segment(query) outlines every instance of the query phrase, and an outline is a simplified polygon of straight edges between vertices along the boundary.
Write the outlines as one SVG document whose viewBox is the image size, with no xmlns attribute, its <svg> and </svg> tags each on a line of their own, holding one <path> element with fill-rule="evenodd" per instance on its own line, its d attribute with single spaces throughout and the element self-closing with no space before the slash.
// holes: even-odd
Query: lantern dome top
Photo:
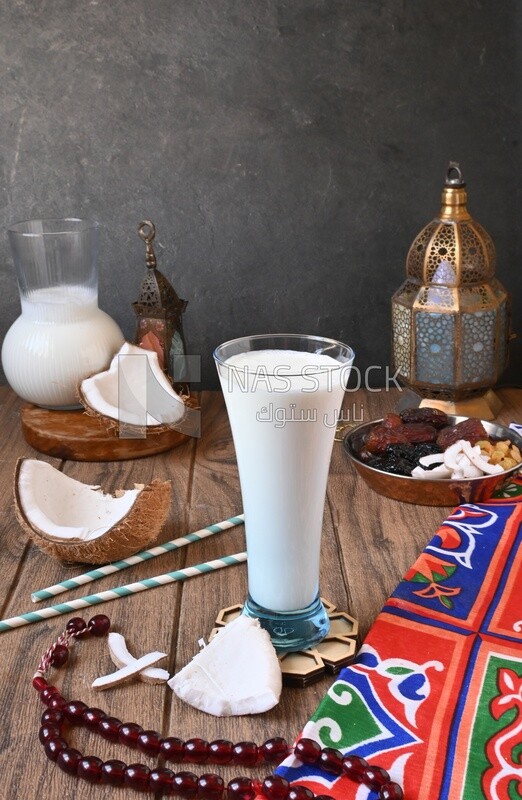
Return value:
<svg viewBox="0 0 522 800">
<path fill-rule="evenodd" d="M 441 285 L 452 287 L 481 284 L 492 279 L 495 273 L 496 261 L 495 247 L 489 234 L 479 223 L 472 219 L 467 209 L 467 197 L 465 186 L 459 166 L 456 162 L 450 162 L 443 187 L 441 209 L 439 215 L 424 227 L 412 243 L 406 261 L 406 271 L 408 278 L 425 285 Z"/>
<path fill-rule="evenodd" d="M 146 243 L 146 259 L 147 271 L 142 282 L 138 301 L 133 304 L 136 312 L 143 315 L 153 317 L 175 315 L 182 314 L 187 303 L 180 299 L 170 282 L 156 267 L 156 258 L 152 243 L 155 236 L 155 226 L 151 221 L 147 220 L 140 224 L 138 231 L 140 237 Z"/>
</svg>

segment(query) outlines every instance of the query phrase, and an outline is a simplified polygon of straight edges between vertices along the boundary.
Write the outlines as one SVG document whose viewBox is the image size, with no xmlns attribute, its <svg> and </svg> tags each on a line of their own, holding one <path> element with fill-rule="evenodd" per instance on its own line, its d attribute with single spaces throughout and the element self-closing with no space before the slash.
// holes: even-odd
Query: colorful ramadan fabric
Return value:
<svg viewBox="0 0 522 800">
<path fill-rule="evenodd" d="M 484 504 L 459 506 L 452 512 L 389 599 L 369 633 L 354 663 L 340 673 L 301 734 L 346 753 L 358 754 L 388 770 L 393 780 L 403 785 L 405 800 L 513 800 L 522 798 L 522 478 L 510 484 L 501 497 Z M 337 778 L 314 767 L 300 765 L 290 758 L 278 768 L 278 773 L 311 788 L 316 794 L 328 794 L 339 800 L 374 800 L 378 794 L 343 777 Z"/>
</svg>

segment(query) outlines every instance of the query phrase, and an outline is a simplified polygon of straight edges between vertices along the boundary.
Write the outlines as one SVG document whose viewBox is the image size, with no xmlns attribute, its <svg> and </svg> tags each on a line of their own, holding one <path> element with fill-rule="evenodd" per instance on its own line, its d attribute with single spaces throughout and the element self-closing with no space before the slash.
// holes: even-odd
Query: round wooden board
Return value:
<svg viewBox="0 0 522 800">
<path fill-rule="evenodd" d="M 189 435 L 170 429 L 157 433 L 149 433 L 139 438 L 126 438 L 120 437 L 117 424 L 112 428 L 100 418 L 89 415 L 82 410 L 66 411 L 44 409 L 30 404 L 23 407 L 21 411 L 21 420 L 22 432 L 27 443 L 41 453 L 63 459 L 78 461 L 118 461 L 150 456 L 175 448 L 189 439 Z"/>
</svg>

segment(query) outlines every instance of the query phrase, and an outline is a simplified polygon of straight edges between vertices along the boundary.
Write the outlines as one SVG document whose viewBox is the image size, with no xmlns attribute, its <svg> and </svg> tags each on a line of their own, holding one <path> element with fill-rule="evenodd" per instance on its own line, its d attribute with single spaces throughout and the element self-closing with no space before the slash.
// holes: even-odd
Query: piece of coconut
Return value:
<svg viewBox="0 0 522 800">
<path fill-rule="evenodd" d="M 430 466 L 434 464 L 442 464 L 444 460 L 443 453 L 433 453 L 435 454 L 430 454 L 423 456 L 419 458 L 419 463 L 422 467 L 426 467 Z"/>
<path fill-rule="evenodd" d="M 422 467 L 418 466 L 413 469 L 411 473 L 412 477 L 429 480 L 430 479 L 443 479 L 451 477 L 451 471 L 443 464 L 442 464 L 431 469 L 423 469 Z"/>
<path fill-rule="evenodd" d="M 200 710 L 218 716 L 257 714 L 268 710 L 278 703 L 282 687 L 282 677 L 280 664 L 269 635 L 260 625 L 259 620 L 241 615 L 218 632 L 216 636 L 181 671 L 171 678 L 168 683 L 178 697 Z"/>
<path fill-rule="evenodd" d="M 444 451 L 443 458 L 444 464 L 452 473 L 458 469 L 459 465 L 458 461 L 458 457 L 463 451 L 463 444 L 464 440 L 459 440 L 451 445 Z"/>
<path fill-rule="evenodd" d="M 116 632 L 110 632 L 107 637 L 107 641 L 110 657 L 114 664 L 119 668 L 125 667 L 137 661 L 137 659 L 129 652 L 123 635 Z M 167 682 L 169 674 L 165 669 L 154 667 L 149 667 L 139 671 L 139 678 L 145 682 L 154 684 Z"/>
<path fill-rule="evenodd" d="M 46 462 L 35 459 L 19 459 L 15 473 L 15 510 L 20 523 L 39 547 L 66 562 L 102 563 L 126 557 L 142 549 L 156 539 L 166 519 L 171 499 L 171 482 L 155 480 L 146 486 L 138 485 L 128 490 L 120 490 L 113 495 L 104 493 L 98 486 L 87 485 L 67 476 Z"/>
<path fill-rule="evenodd" d="M 492 464 L 489 459 L 481 455 L 480 447 L 476 448 L 471 446 L 469 442 L 464 442 L 463 447 L 464 452 L 468 457 L 471 463 L 480 469 L 483 473 L 491 475 L 498 474 L 504 471 L 502 466 L 499 464 Z"/>
<path fill-rule="evenodd" d="M 102 690 L 118 686 L 127 681 L 140 674 L 141 671 L 167 657 L 167 654 L 159 651 L 154 651 L 143 656 L 139 659 L 134 659 L 128 664 L 120 668 L 115 672 L 100 677 L 94 680 L 91 685 L 93 689 Z"/>
<path fill-rule="evenodd" d="M 186 412 L 186 407 L 182 399 L 176 392 L 160 366 L 157 353 L 125 342 L 112 360 L 108 369 L 83 380 L 79 388 L 80 400 L 87 410 L 93 413 L 127 425 L 143 428 L 155 428 L 165 426 L 174 426 L 182 421 Z"/>
</svg>

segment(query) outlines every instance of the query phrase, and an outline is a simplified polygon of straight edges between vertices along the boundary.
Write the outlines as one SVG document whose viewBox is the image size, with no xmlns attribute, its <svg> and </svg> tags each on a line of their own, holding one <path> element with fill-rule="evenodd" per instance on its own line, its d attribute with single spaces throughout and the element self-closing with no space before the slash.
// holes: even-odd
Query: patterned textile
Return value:
<svg viewBox="0 0 522 800">
<path fill-rule="evenodd" d="M 406 800 L 513 800 L 522 798 L 522 479 L 515 479 L 500 496 L 486 504 L 458 506 L 446 520 L 384 606 L 352 665 L 342 670 L 301 734 L 346 753 L 357 754 L 388 770 L 392 779 L 403 786 Z M 343 800 L 373 800 L 378 794 L 343 777 L 335 778 L 313 767 L 302 765 L 290 758 L 278 768 L 278 773 L 315 791 Z"/>
</svg>

